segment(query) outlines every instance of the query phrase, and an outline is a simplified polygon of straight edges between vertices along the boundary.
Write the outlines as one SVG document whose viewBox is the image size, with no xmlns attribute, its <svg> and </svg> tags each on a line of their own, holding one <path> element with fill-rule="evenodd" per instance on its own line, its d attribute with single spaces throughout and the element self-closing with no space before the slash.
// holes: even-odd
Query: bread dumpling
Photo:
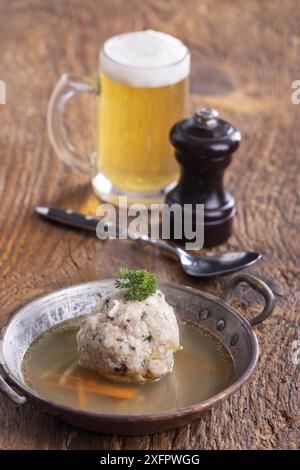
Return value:
<svg viewBox="0 0 300 470">
<path fill-rule="evenodd" d="M 79 364 L 84 367 L 98 371 L 103 376 L 116 381 L 141 382 L 152 381 L 162 378 L 172 370 L 174 360 L 173 355 L 180 347 L 178 326 L 173 309 L 166 301 L 163 293 L 158 289 L 144 300 L 126 300 L 126 289 L 117 289 L 104 300 L 97 311 L 84 318 L 77 336 L 79 356 Z"/>
</svg>

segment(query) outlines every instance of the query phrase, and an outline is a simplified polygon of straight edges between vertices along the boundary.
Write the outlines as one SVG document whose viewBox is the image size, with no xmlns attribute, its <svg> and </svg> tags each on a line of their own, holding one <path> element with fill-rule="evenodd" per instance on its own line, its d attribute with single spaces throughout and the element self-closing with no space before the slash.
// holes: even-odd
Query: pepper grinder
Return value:
<svg viewBox="0 0 300 470">
<path fill-rule="evenodd" d="M 235 212 L 235 202 L 233 197 L 224 187 L 223 179 L 225 170 L 231 162 L 232 154 L 238 149 L 241 139 L 240 131 L 230 123 L 220 118 L 218 111 L 212 108 L 198 108 L 193 117 L 181 121 L 175 124 L 170 131 L 170 140 L 175 149 L 175 156 L 180 165 L 181 175 L 177 186 L 167 195 L 166 201 L 169 206 L 175 203 L 182 205 L 192 203 L 192 213 L 193 227 L 195 222 L 195 216 L 196 204 L 204 204 L 204 247 L 211 247 L 223 243 L 228 239 L 232 232 L 233 219 Z M 186 241 L 183 234 L 182 241 Z"/>
</svg>

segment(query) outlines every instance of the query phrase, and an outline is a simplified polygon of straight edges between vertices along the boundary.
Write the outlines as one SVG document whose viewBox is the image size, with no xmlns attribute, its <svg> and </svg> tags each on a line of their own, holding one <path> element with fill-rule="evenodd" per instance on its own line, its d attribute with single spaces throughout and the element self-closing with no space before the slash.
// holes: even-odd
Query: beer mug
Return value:
<svg viewBox="0 0 300 470">
<path fill-rule="evenodd" d="M 170 35 L 155 31 L 149 30 L 122 34 L 112 37 L 105 42 L 100 52 L 100 66 L 96 83 L 71 76 L 63 75 L 54 89 L 49 102 L 47 119 L 49 138 L 56 153 L 66 164 L 91 176 L 95 192 L 104 201 L 115 202 L 118 196 L 125 195 L 132 200 L 147 202 L 162 201 L 165 195 L 176 183 L 178 176 L 178 168 L 169 139 L 169 132 L 173 124 L 187 115 L 188 80 L 190 69 L 190 54 L 188 48 L 178 39 Z M 64 123 L 64 107 L 69 98 L 82 91 L 95 94 L 97 101 L 96 136 L 96 151 L 90 159 L 81 155 L 68 139 Z"/>
</svg>

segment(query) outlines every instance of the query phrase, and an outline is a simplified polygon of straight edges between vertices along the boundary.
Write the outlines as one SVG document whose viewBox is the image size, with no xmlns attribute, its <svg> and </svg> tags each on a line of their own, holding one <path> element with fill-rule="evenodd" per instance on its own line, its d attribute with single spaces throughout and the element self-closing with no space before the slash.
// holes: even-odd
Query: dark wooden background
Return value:
<svg viewBox="0 0 300 470">
<path fill-rule="evenodd" d="M 299 333 L 299 224 L 300 218 L 299 165 L 300 143 L 299 124 L 300 106 L 291 105 L 291 81 L 300 78 L 300 5 L 298 0 L 254 0 L 250 2 L 225 0 L 181 1 L 97 0 L 2 0 L 0 6 L 0 78 L 7 84 L 7 105 L 0 105 L 0 192 L 1 196 L 0 265 L 1 280 L 0 297 L 0 326 L 4 324 L 12 311 L 28 300 L 57 288 L 80 282 L 110 277 L 119 266 L 145 267 L 156 272 L 162 281 L 177 281 L 221 296 L 227 279 L 205 283 L 185 277 L 176 264 L 150 249 L 143 251 L 129 241 L 111 241 L 102 243 L 90 237 L 45 223 L 33 214 L 34 205 L 45 203 L 56 204 L 93 212 L 97 204 L 86 178 L 70 170 L 57 159 L 49 145 L 45 117 L 49 94 L 59 76 L 65 71 L 80 75 L 95 75 L 99 48 L 104 39 L 116 33 L 150 27 L 177 35 L 191 48 L 193 62 L 192 81 L 193 103 L 216 106 L 223 115 L 242 129 L 243 143 L 228 172 L 227 183 L 238 201 L 235 233 L 225 249 L 258 249 L 265 258 L 251 270 L 265 279 L 274 290 L 278 301 L 272 318 L 256 328 L 262 351 L 259 366 L 251 382 L 232 398 L 199 420 L 184 428 L 152 436 L 124 438 L 97 435 L 71 427 L 29 405 L 18 408 L 2 396 L 0 404 L 0 449 L 181 449 L 271 449 L 296 448 L 299 440 L 299 369 L 291 361 L 292 342 Z M 91 98 L 74 100 L 70 108 L 70 127 L 80 148 L 87 153 L 93 149 L 93 104 Z M 239 288 L 235 306 L 251 317 L 262 307 L 258 298 L 251 292 Z"/>
</svg>

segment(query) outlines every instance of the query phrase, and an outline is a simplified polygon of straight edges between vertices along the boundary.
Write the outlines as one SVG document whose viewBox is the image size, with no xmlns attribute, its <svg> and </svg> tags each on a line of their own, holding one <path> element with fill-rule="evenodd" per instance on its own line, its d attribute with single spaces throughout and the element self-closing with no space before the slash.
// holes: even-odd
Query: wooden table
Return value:
<svg viewBox="0 0 300 470">
<path fill-rule="evenodd" d="M 0 406 L 0 449 L 233 449 L 295 449 L 299 435 L 299 369 L 291 361 L 292 343 L 299 333 L 299 231 L 300 211 L 299 174 L 299 106 L 291 104 L 291 82 L 300 78 L 299 60 L 300 48 L 300 8 L 298 0 L 274 1 L 177 1 L 65 0 L 2 0 L 0 7 L 1 78 L 7 85 L 7 105 L 0 105 L 1 124 L 0 128 L 1 226 L 0 236 L 1 306 L 1 325 L 5 324 L 11 312 L 30 299 L 66 285 L 112 276 L 119 266 L 145 267 L 157 273 L 162 281 L 175 281 L 221 295 L 228 280 L 203 282 L 186 277 L 176 264 L 150 249 L 142 251 L 132 241 L 111 241 L 102 243 L 90 237 L 45 223 L 34 215 L 33 209 L 36 204 L 47 203 L 93 211 L 98 204 L 91 192 L 89 181 L 60 163 L 50 147 L 46 127 L 46 109 L 50 92 L 58 78 L 65 71 L 80 75 L 93 75 L 96 71 L 99 47 L 105 38 L 120 32 L 151 27 L 179 36 L 191 48 L 193 64 L 192 81 L 193 103 L 216 106 L 224 116 L 242 129 L 243 143 L 228 172 L 227 182 L 238 202 L 235 233 L 225 249 L 253 249 L 262 252 L 264 259 L 251 270 L 267 281 L 276 294 L 277 302 L 273 317 L 256 329 L 262 351 L 259 366 L 251 382 L 232 398 L 197 421 L 181 429 L 151 436 L 124 438 L 97 435 L 68 426 L 28 404 L 18 408 L 2 396 Z M 73 103 L 71 126 L 76 143 L 87 153 L 93 149 L 93 116 L 92 99 L 86 98 Z M 261 305 L 255 293 L 238 289 L 235 306 L 249 316 L 258 312 Z"/>
</svg>

